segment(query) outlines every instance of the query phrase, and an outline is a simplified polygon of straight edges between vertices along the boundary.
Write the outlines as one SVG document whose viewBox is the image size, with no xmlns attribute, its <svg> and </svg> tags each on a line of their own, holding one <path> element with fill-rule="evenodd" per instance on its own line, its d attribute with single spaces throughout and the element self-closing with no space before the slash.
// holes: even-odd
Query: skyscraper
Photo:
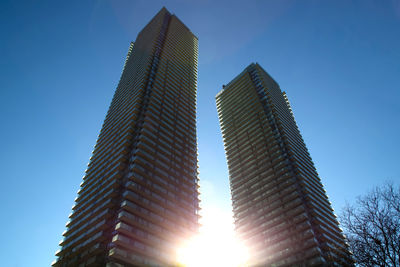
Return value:
<svg viewBox="0 0 400 267">
<path fill-rule="evenodd" d="M 249 249 L 251 266 L 348 266 L 353 264 L 344 238 L 310 156 L 294 119 L 290 105 L 285 93 L 281 91 L 279 85 L 257 64 L 251 64 L 217 94 L 216 100 L 229 171 L 232 201 L 236 232 Z"/>
<path fill-rule="evenodd" d="M 198 231 L 198 198 L 196 120 L 197 61 L 198 53 L 198 39 L 178 18 L 163 8 L 145 27 L 138 35 L 135 43 L 131 43 L 121 77 L 98 138 L 67 224 L 67 228 L 60 243 L 61 249 L 56 253 L 58 257 L 52 266 L 168 266 L 176 264 L 176 248 L 185 240 Z"/>
</svg>

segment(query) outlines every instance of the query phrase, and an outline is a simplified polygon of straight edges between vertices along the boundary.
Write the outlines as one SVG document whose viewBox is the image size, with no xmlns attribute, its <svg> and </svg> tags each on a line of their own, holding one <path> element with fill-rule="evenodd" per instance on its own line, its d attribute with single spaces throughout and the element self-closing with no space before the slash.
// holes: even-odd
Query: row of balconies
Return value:
<svg viewBox="0 0 400 267">
<path fill-rule="evenodd" d="M 274 173 L 275 178 L 283 177 L 286 176 L 282 173 L 290 170 L 286 168 L 285 162 L 281 162 L 274 166 L 268 164 L 260 168 L 257 168 L 249 173 L 244 173 L 239 176 L 235 177 L 231 177 L 231 190 L 234 196 L 234 192 L 239 190 L 244 187 L 252 189 L 255 184 L 260 182 L 264 180 L 268 173 Z M 264 193 L 264 189 L 267 184 L 268 183 L 264 183 L 263 187 L 261 189 Z"/>
<path fill-rule="evenodd" d="M 89 184 L 93 183 L 93 177 L 99 178 L 95 176 L 101 175 L 105 172 L 110 168 L 113 167 L 112 164 L 97 164 L 88 168 L 85 175 L 84 180 L 81 184 L 81 187 L 84 187 Z M 126 147 L 130 145 L 130 139 L 132 136 L 131 130 L 129 130 L 121 137 L 120 138 L 120 143 L 116 145 L 115 149 L 119 149 L 121 147 L 126 146 Z M 122 149 L 122 151 L 118 153 L 111 153 L 111 151 L 109 151 L 110 155 L 117 158 L 117 159 L 121 156 L 121 152 L 123 153 L 127 153 L 130 151 Z M 110 163 L 116 162 L 118 162 L 119 161 L 114 159 L 114 161 Z M 105 163 L 106 158 L 103 158 L 104 161 L 100 161 Z M 112 149 L 112 145 L 110 145 L 109 149 Z"/>
<path fill-rule="evenodd" d="M 123 194 L 124 199 L 130 200 L 138 205 L 143 207 L 168 219 L 174 222 L 178 222 L 184 225 L 189 226 L 192 224 L 193 216 L 187 217 L 186 214 L 178 214 L 178 212 L 183 210 L 176 210 L 175 208 L 173 211 L 169 205 L 160 205 L 159 203 L 152 201 L 148 198 L 143 197 L 143 196 L 129 190 L 126 190 Z"/>
<path fill-rule="evenodd" d="M 170 242 L 166 239 L 161 238 L 161 236 L 155 235 L 137 227 L 133 227 L 123 222 L 118 222 L 115 228 L 115 229 L 118 233 L 122 233 L 123 235 L 128 237 L 132 239 L 135 239 L 143 243 L 148 246 L 155 247 L 167 248 L 171 246 Z"/>
<path fill-rule="evenodd" d="M 95 153 L 96 160 L 97 160 L 95 164 L 90 164 L 94 161 L 92 157 L 84 177 L 84 181 L 80 185 L 86 184 L 80 189 L 82 189 L 89 184 L 86 180 L 90 180 L 92 178 L 93 174 L 97 172 L 102 169 L 102 166 L 106 163 L 110 164 L 110 160 L 115 161 L 116 156 L 118 159 L 122 155 L 129 153 L 128 147 L 130 144 L 130 140 L 126 137 L 131 136 L 130 131 L 129 131 L 120 138 L 119 142 L 114 143 L 110 143 L 107 145 L 107 149 L 105 149 L 99 154 Z"/>
<path fill-rule="evenodd" d="M 73 207 L 73 212 L 70 216 L 71 220 L 71 225 L 76 217 L 74 216 L 78 216 L 76 218 L 83 215 L 89 211 L 90 209 L 94 209 L 95 208 L 101 204 L 101 200 L 103 201 L 110 197 L 114 196 L 116 192 L 112 187 L 108 191 L 104 192 L 105 193 L 98 198 L 93 197 L 86 202 L 82 203 L 82 205 L 76 206 Z"/>
<path fill-rule="evenodd" d="M 184 73 L 180 68 L 179 64 L 176 64 L 174 60 L 166 60 L 162 56 L 160 63 L 158 71 L 159 76 L 163 78 L 167 78 L 172 80 L 176 86 L 169 88 L 177 94 L 181 93 L 185 93 L 188 98 L 194 102 L 196 101 L 196 94 L 197 76 L 193 75 L 197 72 L 197 66 L 189 64 L 189 66 Z M 163 88 L 163 86 L 160 87 Z"/>
<path fill-rule="evenodd" d="M 150 116 L 146 116 L 145 119 L 145 124 L 148 123 L 152 124 L 153 126 L 158 128 L 158 129 L 162 128 L 164 132 L 172 132 L 176 135 L 180 137 L 182 139 L 189 141 L 189 137 L 188 133 L 185 133 L 178 128 L 174 126 L 171 126 L 166 123 L 162 121 L 159 121 L 157 122 L 149 117 Z M 196 148 L 197 147 L 193 146 L 192 147 L 186 146 L 186 150 L 191 150 L 187 152 L 196 153 Z M 160 138 L 154 135 L 154 139 L 157 140 Z M 194 142 L 195 139 L 193 138 L 193 140 L 190 140 Z M 194 143 L 190 142 L 192 143 L 190 144 L 196 144 Z"/>
<path fill-rule="evenodd" d="M 224 87 L 224 90 L 219 93 L 216 97 L 217 108 L 220 113 L 227 111 L 230 109 L 234 110 L 234 107 L 238 107 L 237 103 L 240 103 L 245 100 L 249 100 L 248 95 L 249 91 L 247 89 L 252 83 L 249 76 L 245 75 L 244 76 L 245 72 L 243 72 L 237 76 L 237 77 Z M 220 118 L 221 116 L 223 114 L 220 114 Z M 230 88 L 235 88 L 233 89 Z M 228 113 L 230 112 L 225 112 Z"/>
<path fill-rule="evenodd" d="M 152 177 L 144 173 L 144 170 L 141 170 L 137 165 L 132 174 L 131 172 L 128 177 L 134 182 L 146 187 L 152 190 L 156 190 L 157 193 L 167 197 L 173 201 L 177 199 L 180 201 L 183 201 L 187 203 L 196 203 L 198 202 L 197 198 L 197 194 L 193 192 L 189 194 L 181 190 L 177 191 L 173 188 L 169 188 L 169 185 L 165 186 L 161 181 L 162 179 L 155 178 L 153 180 Z"/>
<path fill-rule="evenodd" d="M 111 213 L 110 209 L 104 209 L 103 211 L 93 217 L 85 223 L 80 225 L 79 227 L 69 228 L 63 235 L 65 236 L 63 240 L 59 243 L 60 246 L 64 246 L 66 244 L 70 243 L 71 241 L 85 233 L 88 230 L 101 222 L 106 220 L 110 217 Z"/>
<path fill-rule="evenodd" d="M 159 77 L 156 81 L 160 86 L 160 88 L 164 88 L 164 82 L 168 79 L 172 83 L 172 87 L 168 86 L 168 89 L 175 90 L 175 91 L 184 92 L 191 100 L 195 102 L 196 96 L 197 76 L 194 74 L 198 71 L 196 65 L 192 64 L 188 64 L 187 71 L 183 72 L 178 63 L 174 63 L 178 60 L 171 59 L 167 60 L 165 58 L 165 50 L 162 52 L 164 53 L 161 57 L 160 66 L 158 70 Z M 188 86 L 182 86 L 186 84 Z M 161 80 L 160 78 L 165 78 Z"/>
<path fill-rule="evenodd" d="M 165 240 L 172 240 L 175 242 L 181 242 L 185 239 L 184 235 L 177 235 L 176 231 L 171 231 L 166 225 L 152 222 L 144 216 L 135 214 L 127 211 L 128 210 L 122 210 L 118 215 L 118 221 L 123 222 L 128 225 L 136 229 L 140 229 Z M 195 232 L 193 231 L 192 235 Z M 190 229 L 187 230 L 191 231 Z"/>
<path fill-rule="evenodd" d="M 326 192 L 323 187 L 321 181 L 315 177 L 315 175 L 310 177 L 308 173 L 298 173 L 297 175 L 299 178 L 299 180 L 303 187 L 314 194 L 318 195 L 321 199 L 325 199 L 325 200 L 329 205 L 330 207 L 330 203 L 326 194 Z M 305 175 L 308 174 L 307 176 Z"/>
<path fill-rule="evenodd" d="M 287 203 L 291 203 L 289 202 L 299 197 L 299 192 L 298 194 L 297 190 L 290 193 L 290 194 L 283 197 L 279 195 L 276 193 L 272 193 L 268 199 L 268 201 L 265 200 L 258 203 L 263 203 L 263 204 L 260 208 L 260 204 L 247 209 L 241 212 L 236 212 L 234 215 L 235 218 L 239 218 L 249 216 L 257 210 L 257 213 L 262 214 L 268 214 L 274 210 L 278 208 L 279 209 Z"/>
<path fill-rule="evenodd" d="M 222 135 L 224 140 L 228 139 L 229 140 L 233 138 L 237 138 L 237 136 L 241 133 L 253 128 L 255 126 L 253 125 L 258 125 L 260 121 L 258 117 L 256 116 L 255 116 L 254 112 L 252 112 L 247 114 L 247 119 L 242 121 L 242 122 L 236 120 L 236 119 L 229 122 L 230 121 L 227 122 L 223 115 L 220 115 L 220 122 Z M 240 111 L 240 108 L 231 111 L 230 110 L 231 114 L 235 114 Z M 253 104 L 258 106 L 258 103 Z M 247 103 L 243 103 L 244 106 Z M 245 109 L 250 109 L 249 107 Z M 241 108 L 244 109 L 246 108 Z"/>
<path fill-rule="evenodd" d="M 268 139 L 261 139 L 256 141 L 245 143 L 238 145 L 237 149 L 229 151 L 229 144 L 226 146 L 227 150 L 227 156 L 230 173 L 232 174 L 236 171 L 234 170 L 236 166 L 240 166 L 242 161 L 244 160 L 246 156 L 251 157 L 252 155 L 262 155 L 262 159 L 268 156 L 269 160 L 275 158 L 276 154 L 282 154 L 282 151 L 278 144 L 276 140 L 273 136 L 269 136 Z M 252 153 L 250 150 L 245 154 L 241 151 L 246 151 L 246 148 L 250 146 L 253 147 L 257 150 L 256 154 Z M 235 159 L 239 154 L 240 159 Z M 225 143 L 229 143 L 232 141 L 228 141 Z"/>
<path fill-rule="evenodd" d="M 323 243 L 322 249 L 329 260 L 338 263 L 336 264 L 341 264 L 345 266 L 352 266 L 354 263 L 350 253 L 349 252 L 348 247 L 342 245 L 338 246 L 336 242 L 335 245 L 334 245 L 330 243 Z M 326 239 L 323 235 L 322 240 Z"/>
<path fill-rule="evenodd" d="M 240 107 L 235 106 L 232 110 L 228 109 L 228 111 L 222 110 L 220 111 L 221 127 L 222 132 L 224 136 L 229 137 L 230 131 L 233 128 L 238 128 L 245 123 L 250 119 L 256 120 L 260 120 L 260 116 L 262 116 L 263 112 L 261 105 L 253 99 L 249 99 L 247 103 L 240 103 L 244 106 L 238 106 Z M 236 126 L 238 127 L 231 127 Z"/>
<path fill-rule="evenodd" d="M 260 262 L 263 262 L 261 266 L 297 266 L 297 264 L 305 264 L 306 261 L 315 257 L 322 257 L 322 253 L 318 246 L 316 241 L 314 238 L 310 238 L 306 241 L 304 241 L 300 244 L 298 240 L 289 238 L 281 241 L 271 246 L 265 246 L 261 247 L 254 253 L 254 257 L 259 259 Z"/>
<path fill-rule="evenodd" d="M 167 190 L 168 184 L 162 178 L 155 174 L 148 175 L 144 172 L 146 171 L 141 165 L 137 165 L 138 168 L 133 169 L 134 173 L 128 173 L 128 178 L 132 179 L 132 181 L 136 182 L 140 181 L 142 185 L 149 188 L 150 191 L 155 189 L 159 192 L 166 197 L 172 197 L 172 201 L 178 200 L 178 202 L 190 206 L 193 202 L 198 203 L 197 197 L 193 197 L 193 193 L 192 195 L 180 190 L 174 193 L 175 190 Z M 196 181 L 196 187 L 194 190 L 198 191 L 198 186 Z M 194 194 L 194 195 L 198 196 L 198 193 Z M 182 195 L 184 196 L 182 199 Z M 147 178 L 143 177 L 146 176 Z"/>
<path fill-rule="evenodd" d="M 294 217 L 289 217 L 285 215 L 285 212 L 289 211 L 294 208 L 291 205 L 287 208 L 275 207 L 278 212 L 274 214 L 270 215 L 264 212 L 260 213 L 258 218 L 253 220 L 254 221 L 249 221 L 245 224 L 241 223 L 242 224 L 235 223 L 236 229 L 244 239 L 250 238 L 252 236 L 264 231 L 268 231 L 272 234 L 277 231 L 278 228 L 282 228 L 284 226 L 288 228 L 294 228 L 298 224 L 308 219 L 308 217 L 305 212 L 297 213 L 298 211 L 292 213 Z M 300 200 L 295 199 L 293 206 L 296 207 L 296 205 L 302 205 Z M 272 213 L 275 210 L 271 210 Z M 291 203 L 287 203 L 288 205 Z M 284 225 L 281 224 L 284 223 Z"/>
<path fill-rule="evenodd" d="M 149 153 L 143 152 L 149 160 L 153 161 L 162 159 L 165 162 L 163 163 L 168 165 L 168 168 L 175 167 L 175 171 L 182 171 L 188 174 L 192 175 L 197 176 L 197 167 L 196 162 L 195 151 L 190 151 L 180 146 L 176 143 L 171 144 L 162 140 L 155 135 L 143 129 L 143 133 L 140 137 L 138 145 L 135 153 L 140 153 L 144 149 Z M 192 185 L 193 183 L 191 179 L 188 183 Z"/>
<path fill-rule="evenodd" d="M 137 149 L 135 153 L 138 155 L 144 155 L 146 159 L 150 160 L 152 162 L 155 160 L 159 160 L 161 159 L 164 163 L 161 164 L 167 164 L 169 168 L 175 168 L 176 170 L 180 170 L 188 174 L 197 176 L 196 169 L 197 171 L 197 166 L 191 162 L 187 163 L 188 158 L 182 160 L 183 157 L 178 157 L 177 155 L 173 155 L 172 150 L 174 153 L 177 148 L 170 149 L 170 151 L 163 148 L 159 145 L 153 142 L 143 141 L 142 140 L 138 142 Z M 191 185 L 195 182 L 193 180 L 189 180 L 185 177 L 183 177 L 185 181 Z"/>
<path fill-rule="evenodd" d="M 175 87 L 171 86 L 165 87 L 164 81 L 167 77 L 170 79 L 175 77 L 176 80 L 187 79 L 193 79 L 189 77 L 178 77 L 172 72 L 167 75 L 165 73 L 169 67 L 170 62 L 161 61 L 156 80 L 154 82 L 154 88 L 158 89 L 154 91 L 158 93 L 154 96 L 160 99 L 157 101 L 161 102 L 164 98 L 164 97 L 160 95 L 161 92 L 172 91 L 177 95 L 182 95 L 189 101 L 186 103 L 179 103 L 179 108 L 185 111 L 185 113 L 190 114 L 191 117 L 195 119 L 196 115 L 195 113 L 196 99 L 196 81 L 191 81 L 194 83 L 193 86 L 187 88 L 182 86 L 181 82 L 174 81 Z M 172 101 L 172 107 L 174 107 L 175 101 Z M 171 99 L 175 99 L 173 96 Z M 164 89 L 163 91 L 160 89 Z"/>
<path fill-rule="evenodd" d="M 195 99 L 192 100 L 186 96 L 183 96 L 182 99 L 185 99 L 185 102 L 176 102 L 181 98 L 182 94 L 178 94 L 178 96 L 174 96 L 170 95 L 169 91 L 174 90 L 170 87 L 165 87 L 168 85 L 164 85 L 162 87 L 158 85 L 154 88 L 152 97 L 157 98 L 158 105 L 154 107 L 159 110 L 163 106 L 164 108 L 172 113 L 175 111 L 179 110 L 179 116 L 183 115 L 187 115 L 191 120 L 192 125 L 187 125 L 194 127 L 195 117 L 195 110 L 196 106 Z M 160 106 L 160 103 L 165 104 Z"/>
<path fill-rule="evenodd" d="M 78 192 L 78 196 L 75 200 L 75 205 L 78 206 L 82 203 L 90 201 L 92 198 L 100 194 L 105 191 L 110 187 L 113 186 L 113 187 L 117 187 L 117 180 L 111 178 L 116 177 L 114 172 L 114 174 L 99 179 L 99 183 L 94 183 L 87 187 L 82 190 L 82 191 Z M 95 188 L 94 185 L 98 185 Z"/>
<path fill-rule="evenodd" d="M 88 229 L 89 230 L 85 232 L 71 240 L 67 243 L 62 245 L 62 250 L 60 250 L 59 254 L 55 255 L 58 256 L 62 255 L 68 251 L 70 251 L 70 246 L 72 253 L 77 252 L 81 250 L 89 244 L 97 240 L 98 239 L 104 239 L 103 231 L 106 227 L 107 229 L 106 220 L 102 220 L 92 227 Z"/>
<path fill-rule="evenodd" d="M 96 157 L 108 145 L 115 142 L 115 137 L 122 136 L 124 132 L 133 127 L 138 115 L 139 109 L 135 108 L 130 111 L 126 111 L 126 114 L 116 122 L 118 125 L 110 125 L 110 123 L 104 123 L 103 126 L 102 131 L 99 136 L 94 149 L 92 158 Z"/>
<path fill-rule="evenodd" d="M 197 189 L 194 183 L 187 184 L 182 182 L 186 179 L 180 179 L 184 174 L 180 173 L 173 169 L 165 169 L 160 166 L 160 164 L 157 164 L 157 161 L 150 162 L 143 157 L 136 156 L 133 162 L 135 167 L 138 163 L 143 167 L 142 172 L 156 174 L 152 177 L 156 180 L 159 180 L 160 183 L 173 191 L 177 192 L 183 190 L 189 194 L 191 194 Z M 157 178 L 161 176 L 163 178 Z"/>
<path fill-rule="evenodd" d="M 163 48 L 163 52 L 162 57 L 169 61 L 169 62 L 174 61 L 179 61 L 179 64 L 176 64 L 176 68 L 180 70 L 184 75 L 186 71 L 185 68 L 189 66 L 193 68 L 192 71 L 197 73 L 197 59 L 193 52 L 196 50 L 192 43 L 189 43 L 189 40 L 193 38 L 189 35 L 186 41 L 182 36 L 179 32 L 178 34 L 177 29 L 173 30 L 171 28 L 165 44 Z M 177 34 L 181 35 L 181 36 L 177 38 L 176 37 Z"/>
<path fill-rule="evenodd" d="M 90 180 L 89 181 L 90 183 L 84 185 L 88 185 L 92 186 L 96 183 L 100 183 L 107 180 L 111 180 L 110 177 L 117 175 L 116 172 L 123 170 L 126 166 L 124 158 L 122 156 L 122 160 L 114 162 L 115 163 L 107 167 L 109 168 L 104 168 L 102 172 L 101 172 L 95 176 Z M 98 194 L 98 191 L 102 191 L 104 186 L 96 186 L 98 187 L 91 188 L 87 191 L 88 188 L 83 189 L 80 193 L 75 199 L 75 204 L 73 208 L 71 209 L 75 210 L 80 209 L 82 205 L 86 205 L 90 202 L 88 201 L 82 202 L 82 200 L 94 194 Z"/>
<path fill-rule="evenodd" d="M 66 233 L 69 230 L 71 230 L 80 225 L 86 222 L 91 218 L 101 211 L 101 210 L 110 208 L 113 204 L 112 203 L 112 199 L 108 198 L 105 202 L 104 200 L 101 205 L 95 206 L 97 207 L 89 211 L 88 210 L 84 210 L 83 212 L 79 214 L 73 219 L 73 224 L 71 219 L 66 223 L 66 227 L 70 228 L 64 232 Z"/>
<path fill-rule="evenodd" d="M 153 259 L 148 258 L 148 257 L 141 254 L 136 253 L 132 253 L 132 252 L 126 249 L 119 247 L 115 247 L 110 249 L 108 256 L 111 258 L 115 259 L 120 260 L 125 263 L 131 264 L 133 266 L 145 266 L 162 267 L 163 265 L 161 262 Z"/>
<path fill-rule="evenodd" d="M 263 190 L 271 186 L 275 186 L 276 180 L 273 174 L 273 169 L 266 169 L 264 172 L 260 173 L 256 176 L 255 175 L 252 179 L 246 180 L 250 183 L 241 183 L 240 185 L 236 185 L 231 183 L 231 187 L 232 199 L 234 200 L 235 204 L 240 205 L 244 204 L 243 201 L 247 202 L 251 195 L 258 189 L 262 190 L 262 194 L 268 194 Z M 256 185 L 259 185 L 262 181 L 262 185 L 256 189 Z M 255 197 L 259 196 L 261 194 L 257 194 Z"/>
<path fill-rule="evenodd" d="M 136 228 L 141 229 L 150 233 L 154 235 L 167 240 L 176 235 L 172 232 L 162 226 L 162 224 L 154 223 L 135 214 L 131 213 L 126 210 L 123 210 L 118 213 L 118 220 L 119 222 L 123 222 Z"/>
<path fill-rule="evenodd" d="M 183 216 L 190 220 L 196 220 L 197 222 L 197 217 L 195 212 L 197 207 L 193 204 L 195 203 L 190 203 L 181 199 L 176 196 L 173 198 L 165 194 L 161 195 L 151 190 L 146 187 L 132 181 L 127 181 L 126 188 L 140 195 L 145 198 L 147 198 L 151 201 L 171 210 L 175 210 L 177 209 L 185 214 Z"/>
<path fill-rule="evenodd" d="M 252 220 L 242 221 L 242 220 L 237 222 L 237 225 L 248 224 L 254 225 L 254 227 L 263 228 L 267 225 L 269 225 L 271 220 L 272 220 L 276 217 L 283 214 L 288 218 L 295 218 L 300 214 L 305 212 L 305 210 L 304 205 L 300 199 L 296 199 L 284 205 L 285 206 L 278 207 L 270 212 L 269 213 L 265 213 L 257 212 L 256 216 Z"/>
<path fill-rule="evenodd" d="M 171 142 L 170 146 L 173 145 L 177 146 L 177 147 L 181 146 L 181 149 L 185 148 L 186 150 L 190 150 L 194 153 L 195 153 L 197 148 L 196 146 L 196 142 L 193 141 L 195 140 L 189 140 L 193 142 L 189 142 L 185 141 L 189 138 L 185 138 L 183 137 L 188 136 L 189 131 L 183 131 L 181 127 L 179 125 L 175 124 L 170 121 L 170 124 L 167 124 L 165 120 L 157 120 L 156 118 L 152 118 L 152 116 L 146 116 L 145 118 L 145 122 L 150 122 L 154 128 L 158 126 L 157 132 L 159 132 L 157 137 L 153 134 L 156 140 L 160 140 L 160 132 L 163 132 L 164 136 L 167 131 L 169 135 L 174 138 L 176 142 Z M 178 130 L 182 132 L 180 133 L 186 132 L 186 135 L 181 134 L 178 139 L 178 134 L 170 134 L 178 132 L 175 130 Z M 167 126 L 170 130 L 171 131 L 165 130 L 167 129 L 166 128 L 162 126 Z M 174 127 L 176 129 L 174 129 L 170 127 Z M 182 146 L 179 144 L 180 142 Z M 159 123 L 162 122 L 162 124 Z"/>
<path fill-rule="evenodd" d="M 166 229 L 176 234 L 189 235 L 196 230 L 197 226 L 194 224 L 190 226 L 194 228 L 188 228 L 187 226 L 183 226 L 181 223 L 172 221 L 175 220 L 170 216 L 162 216 L 155 212 L 151 210 L 147 207 L 145 208 L 132 202 L 128 200 L 124 200 L 121 205 L 121 208 L 135 215 L 143 218 L 148 221 L 161 226 Z"/>
<path fill-rule="evenodd" d="M 155 128 L 156 125 L 152 124 L 155 125 L 148 129 L 150 130 L 157 131 L 163 138 L 167 140 L 171 143 L 178 142 L 182 144 L 180 145 L 186 145 L 190 144 L 193 148 L 195 151 L 196 149 L 196 144 L 193 140 L 189 140 L 192 142 L 184 142 L 184 140 L 183 135 L 178 137 L 182 137 L 180 138 L 176 138 L 179 136 L 168 131 L 164 131 L 163 128 L 158 128 L 160 127 Z M 150 115 L 151 118 L 152 116 L 152 122 L 155 122 L 160 120 L 160 116 L 154 113 L 155 112 L 156 112 L 152 106 L 149 106 L 149 108 L 146 115 Z M 161 114 L 162 114 L 161 111 L 156 111 Z M 174 140 L 171 139 L 173 138 Z"/>
<path fill-rule="evenodd" d="M 115 178 L 119 178 L 115 176 L 118 174 L 118 167 L 116 172 L 115 170 L 113 174 L 111 170 L 108 171 L 106 176 L 102 175 L 98 175 L 92 179 L 91 178 L 90 183 L 88 183 L 81 187 L 78 192 L 78 196 L 76 199 L 77 201 L 79 197 L 79 202 L 80 202 L 85 198 L 97 192 L 101 189 L 108 183 Z M 123 155 L 121 155 L 122 159 Z M 114 170 L 115 168 L 111 169 Z M 113 164 L 115 163 L 114 161 Z"/>
</svg>

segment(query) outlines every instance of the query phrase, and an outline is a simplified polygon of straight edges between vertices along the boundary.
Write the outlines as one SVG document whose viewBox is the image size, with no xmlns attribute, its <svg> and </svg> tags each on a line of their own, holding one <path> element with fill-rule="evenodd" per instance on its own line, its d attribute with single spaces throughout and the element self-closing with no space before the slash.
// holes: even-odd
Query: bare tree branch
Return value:
<svg viewBox="0 0 400 267">
<path fill-rule="evenodd" d="M 356 205 L 346 205 L 341 214 L 340 219 L 355 259 L 359 266 L 376 266 L 389 267 L 400 266 L 400 186 L 396 187 L 391 183 L 387 183 L 382 186 L 374 188 L 371 192 L 364 196 L 358 197 Z"/>
</svg>

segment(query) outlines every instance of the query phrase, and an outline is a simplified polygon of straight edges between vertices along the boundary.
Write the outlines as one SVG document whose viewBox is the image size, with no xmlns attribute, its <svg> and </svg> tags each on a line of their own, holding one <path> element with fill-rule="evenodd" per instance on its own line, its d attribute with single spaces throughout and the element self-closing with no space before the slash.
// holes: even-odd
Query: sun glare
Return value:
<svg viewBox="0 0 400 267">
<path fill-rule="evenodd" d="M 246 266 L 247 257 L 248 257 L 246 248 L 243 246 L 235 236 L 230 214 L 226 214 L 217 210 L 206 212 L 203 216 L 201 222 L 202 225 L 199 232 L 199 235 L 194 237 L 181 247 L 178 252 L 178 261 L 182 266 L 189 267 L 202 267 L 206 266 L 211 267 L 241 267 Z"/>
</svg>

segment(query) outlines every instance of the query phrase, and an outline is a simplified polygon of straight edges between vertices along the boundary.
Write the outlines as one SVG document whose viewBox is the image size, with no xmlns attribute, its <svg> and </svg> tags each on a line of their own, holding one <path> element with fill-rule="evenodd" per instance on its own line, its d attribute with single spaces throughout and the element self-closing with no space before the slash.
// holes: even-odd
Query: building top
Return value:
<svg viewBox="0 0 400 267">
<path fill-rule="evenodd" d="M 138 35 L 154 20 L 157 16 L 167 14 L 173 17 L 179 21 L 194 37 L 198 40 L 198 37 L 187 27 L 185 23 L 184 23 L 174 14 L 168 11 L 168 9 L 164 6 L 163 6 L 158 13 L 154 16 L 150 22 L 146 24 L 144 28 L 140 31 Z"/>
<path fill-rule="evenodd" d="M 254 62 L 249 65 L 238 75 L 231 81 L 227 84 L 222 86 L 222 89 L 217 93 L 216 98 L 222 93 L 224 92 L 226 88 L 227 88 L 234 83 L 241 77 L 247 73 L 255 69 L 256 67 L 264 71 L 267 76 L 270 80 L 271 83 L 276 85 L 279 89 L 279 85 L 261 66 L 256 62 L 255 64 Z"/>
</svg>

